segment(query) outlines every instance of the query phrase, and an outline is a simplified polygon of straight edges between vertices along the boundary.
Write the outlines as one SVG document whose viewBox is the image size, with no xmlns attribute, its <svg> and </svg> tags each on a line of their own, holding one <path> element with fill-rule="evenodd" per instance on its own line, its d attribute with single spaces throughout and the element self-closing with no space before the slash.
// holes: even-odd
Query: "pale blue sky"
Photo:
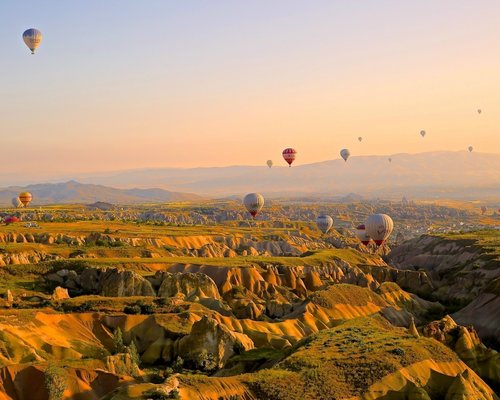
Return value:
<svg viewBox="0 0 500 400">
<path fill-rule="evenodd" d="M 336 158 L 341 147 L 349 147 L 352 154 L 385 154 L 446 149 L 463 150 L 471 143 L 477 151 L 500 152 L 499 136 L 500 128 L 500 2 L 463 0 L 279 1 L 117 1 L 103 0 L 69 1 L 0 1 L 0 129 L 4 159 L 1 175 L 16 172 L 42 177 L 61 171 L 76 172 L 162 166 L 220 166 L 234 164 L 263 164 L 269 158 L 280 164 L 281 149 L 290 146 L 298 148 L 297 164 Z M 20 36 L 30 26 L 41 30 L 45 38 L 37 54 L 31 57 Z M 424 141 L 417 133 L 422 129 L 429 131 Z M 359 136 L 366 138 L 360 145 L 355 138 Z M 478 107 L 484 110 L 480 117 L 475 111 Z M 19 165 L 20 153 L 26 159 Z"/>
</svg>

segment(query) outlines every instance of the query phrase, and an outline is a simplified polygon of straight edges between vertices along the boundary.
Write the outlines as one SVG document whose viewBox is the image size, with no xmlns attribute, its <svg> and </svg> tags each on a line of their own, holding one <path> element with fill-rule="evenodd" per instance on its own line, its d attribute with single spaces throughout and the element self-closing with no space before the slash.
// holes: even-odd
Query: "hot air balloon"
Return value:
<svg viewBox="0 0 500 400">
<path fill-rule="evenodd" d="M 247 210 L 252 216 L 254 219 L 256 216 L 262 208 L 264 204 L 264 198 L 261 194 L 255 193 L 248 193 L 244 198 L 243 202 Z"/>
<path fill-rule="evenodd" d="M 19 198 L 20 197 L 14 197 L 12 200 L 12 204 L 14 208 L 19 208 L 23 207 L 23 205 Z"/>
<path fill-rule="evenodd" d="M 358 141 L 360 142 L 364 139 L 362 137 L 358 137 Z"/>
<path fill-rule="evenodd" d="M 292 166 L 290 165 L 294 162 L 297 153 L 295 149 L 291 148 L 285 148 L 282 153 L 283 157 L 285 160 L 289 165 L 290 168 Z"/>
<path fill-rule="evenodd" d="M 273 161 L 271 160 L 267 160 L 267 162 L 266 162 L 268 167 L 271 168 L 273 165 Z"/>
<path fill-rule="evenodd" d="M 478 114 L 481 114 L 483 112 L 481 111 L 483 110 L 479 109 L 477 110 Z"/>
<path fill-rule="evenodd" d="M 481 212 L 483 216 L 486 212 L 487 210 L 487 207 L 485 206 L 481 206 Z"/>
<path fill-rule="evenodd" d="M 393 221 L 388 215 L 384 214 L 372 214 L 367 220 L 365 224 L 366 230 L 368 234 L 374 241 L 378 246 L 382 245 L 386 239 L 390 236 L 394 226 Z"/>
<path fill-rule="evenodd" d="M 348 149 L 342 149 L 340 152 L 341 157 L 345 160 L 343 161 L 348 161 L 346 160 L 350 157 L 350 153 Z"/>
<path fill-rule="evenodd" d="M 327 215 L 319 215 L 316 220 L 316 223 L 321 232 L 325 234 L 330 230 L 333 225 L 333 218 Z"/>
<path fill-rule="evenodd" d="M 423 138 L 424 136 L 425 138 L 426 132 L 425 130 L 421 130 L 420 133 L 420 134 Z"/>
<path fill-rule="evenodd" d="M 32 54 L 35 54 L 35 51 L 39 46 L 42 40 L 42 34 L 39 30 L 32 28 L 31 28 L 23 32 L 23 39 L 28 48 L 30 49 Z"/>
<path fill-rule="evenodd" d="M 468 147 L 469 152 L 472 152 L 473 151 L 473 147 L 471 146 Z"/>
<path fill-rule="evenodd" d="M 32 196 L 31 193 L 27 192 L 21 192 L 19 195 L 19 199 L 24 206 L 27 207 L 32 200 Z"/>
<path fill-rule="evenodd" d="M 368 245 L 370 241 L 370 236 L 367 234 L 364 223 L 356 227 L 356 236 L 364 245 Z"/>
<path fill-rule="evenodd" d="M 17 222 L 20 222 L 20 219 L 14 216 L 8 216 L 4 218 L 4 223 L 7 225 Z"/>
<path fill-rule="evenodd" d="M 388 158 L 388 161 L 391 162 L 392 162 L 392 158 Z"/>
</svg>

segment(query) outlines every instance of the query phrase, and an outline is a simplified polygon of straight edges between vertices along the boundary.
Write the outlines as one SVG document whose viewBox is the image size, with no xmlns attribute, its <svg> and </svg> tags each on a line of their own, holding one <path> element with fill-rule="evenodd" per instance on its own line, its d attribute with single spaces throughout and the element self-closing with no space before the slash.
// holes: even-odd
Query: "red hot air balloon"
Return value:
<svg viewBox="0 0 500 400">
<path fill-rule="evenodd" d="M 291 148 L 286 148 L 282 153 L 283 157 L 288 164 L 289 164 L 289 167 L 291 167 L 291 165 L 294 161 L 297 153 L 295 149 Z"/>
</svg>

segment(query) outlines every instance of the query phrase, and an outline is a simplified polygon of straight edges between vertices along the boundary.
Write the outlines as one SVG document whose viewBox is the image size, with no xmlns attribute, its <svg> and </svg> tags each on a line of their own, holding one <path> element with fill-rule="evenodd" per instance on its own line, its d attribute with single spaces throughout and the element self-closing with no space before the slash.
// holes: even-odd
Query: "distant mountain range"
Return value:
<svg viewBox="0 0 500 400">
<path fill-rule="evenodd" d="M 460 152 L 430 152 L 415 154 L 397 154 L 389 156 L 361 156 L 349 158 L 347 162 L 335 160 L 303 165 L 295 165 L 290 168 L 275 166 L 270 169 L 266 166 L 234 166 L 215 168 L 199 168 L 181 169 L 175 168 L 132 170 L 120 172 L 96 174 L 78 177 L 79 181 L 96 183 L 118 187 L 161 187 L 182 192 L 190 192 L 212 197 L 238 195 L 253 191 L 260 192 L 268 196 L 290 196 L 294 197 L 311 195 L 327 197 L 342 196 L 353 193 L 366 197 L 399 198 L 404 195 L 423 198 L 500 198 L 500 154 L 495 154 Z M 285 161 L 276 159 L 275 165 Z"/>
<path fill-rule="evenodd" d="M 171 202 L 203 200 L 203 198 L 194 194 L 172 192 L 162 189 L 118 189 L 100 185 L 88 184 L 82 184 L 75 181 L 69 181 L 62 183 L 53 183 L 29 185 L 24 187 L 11 187 L 0 189 L 0 204 L 6 205 L 11 203 L 12 198 L 18 195 L 20 191 L 28 191 L 32 193 L 34 197 L 33 205 L 56 204 L 87 204 L 99 201 L 107 202 L 115 204 L 130 204 Z"/>
<path fill-rule="evenodd" d="M 355 200 L 362 198 L 400 198 L 404 196 L 415 198 L 491 199 L 500 201 L 500 154 L 457 152 L 433 152 L 414 154 L 397 154 L 389 156 L 361 156 L 349 158 L 347 162 L 336 160 L 289 167 L 274 166 L 271 170 L 266 166 L 232 166 L 215 168 L 192 168 L 188 169 L 172 168 L 133 170 L 83 175 L 72 177 L 80 182 L 50 183 L 0 189 L 0 203 L 6 204 L 23 189 L 33 192 L 37 204 L 76 203 L 86 204 L 101 201 L 117 204 L 129 204 L 186 201 L 198 201 L 204 197 L 219 198 L 239 198 L 247 192 L 259 192 L 268 197 L 285 197 L 308 200 L 349 198 Z M 281 161 L 275 159 L 275 165 Z"/>
</svg>

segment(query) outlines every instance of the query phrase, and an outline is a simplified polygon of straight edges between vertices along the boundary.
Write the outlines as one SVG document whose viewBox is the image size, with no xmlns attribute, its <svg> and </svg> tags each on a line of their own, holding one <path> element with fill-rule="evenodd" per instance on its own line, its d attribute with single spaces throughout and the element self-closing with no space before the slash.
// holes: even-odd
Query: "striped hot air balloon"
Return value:
<svg viewBox="0 0 500 400">
<path fill-rule="evenodd" d="M 34 28 L 31 28 L 24 31 L 23 35 L 23 39 L 26 45 L 31 51 L 32 54 L 35 54 L 36 49 L 38 48 L 42 40 L 42 33 L 38 30 Z"/>
<path fill-rule="evenodd" d="M 282 154 L 284 159 L 289 165 L 290 168 L 291 166 L 291 165 L 294 161 L 296 158 L 297 151 L 295 149 L 291 148 L 287 148 L 283 150 Z"/>
<path fill-rule="evenodd" d="M 392 232 L 394 227 L 393 220 L 388 215 L 384 214 L 374 214 L 367 218 L 365 225 L 366 231 L 368 234 L 378 246 L 382 245 L 385 242 Z"/>
<path fill-rule="evenodd" d="M 264 205 L 264 198 L 261 194 L 257 193 L 248 193 L 244 198 L 243 202 L 247 210 L 252 216 L 254 218 L 255 218 Z"/>
<path fill-rule="evenodd" d="M 28 192 L 21 192 L 18 197 L 19 197 L 19 199 L 24 206 L 27 207 L 32 200 L 32 194 Z"/>
</svg>

